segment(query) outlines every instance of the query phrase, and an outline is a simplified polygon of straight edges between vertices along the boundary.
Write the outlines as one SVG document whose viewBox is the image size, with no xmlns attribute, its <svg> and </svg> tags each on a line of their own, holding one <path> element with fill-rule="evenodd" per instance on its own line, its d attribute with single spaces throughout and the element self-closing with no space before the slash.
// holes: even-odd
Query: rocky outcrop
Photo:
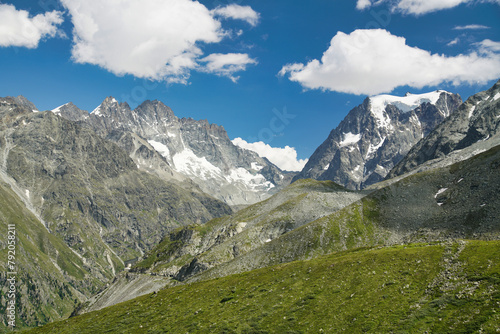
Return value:
<svg viewBox="0 0 500 334">
<path fill-rule="evenodd" d="M 476 154 L 484 151 L 483 142 L 493 139 L 500 133 L 500 80 L 495 85 L 488 90 L 474 95 L 469 98 L 445 121 L 441 124 L 425 138 L 416 144 L 402 161 L 388 174 L 388 178 L 390 178 L 404 174 L 431 160 L 438 159 L 442 159 L 454 152 L 458 153 L 468 147 L 471 152 L 476 151 Z M 464 158 L 470 156 L 470 154 L 463 154 Z M 479 148 L 474 149 L 475 145 Z"/>
<path fill-rule="evenodd" d="M 67 315 L 68 307 L 74 307 L 75 299 L 84 300 L 105 282 L 123 269 L 125 261 L 139 257 L 161 241 L 163 236 L 178 227 L 195 223 L 202 224 L 212 219 L 232 212 L 229 206 L 199 191 L 186 189 L 141 170 L 128 154 L 116 144 L 99 136 L 90 129 L 48 112 L 35 112 L 24 104 L 19 104 L 13 98 L 0 98 L 0 181 L 10 188 L 11 196 L 17 197 L 17 203 L 22 209 L 10 215 L 18 220 L 18 230 L 22 231 L 24 264 L 25 283 L 34 290 L 40 285 L 40 292 L 30 292 L 37 301 L 42 301 L 45 308 L 35 311 L 36 317 L 28 311 L 22 313 L 24 323 L 36 325 Z M 2 203 L 0 217 L 9 217 L 5 210 L 12 210 L 11 205 Z M 60 298 L 49 292 L 49 285 L 60 289 Z M 63 295 L 70 299 L 61 303 L 60 310 L 56 305 Z M 27 211 L 32 218 L 25 218 Z M 31 306 L 41 305 L 32 301 Z M 60 273 L 52 275 L 53 271 Z"/>
<path fill-rule="evenodd" d="M 408 94 L 404 97 L 385 95 L 376 96 L 368 98 L 362 104 L 351 110 L 345 118 L 313 154 L 304 168 L 294 179 L 307 178 L 312 178 L 320 180 L 331 180 L 350 189 L 361 189 L 384 179 L 389 172 L 420 139 L 424 137 L 455 110 L 461 104 L 461 98 L 457 95 L 442 91 L 431 92 L 431 93 L 416 95 Z"/>
<path fill-rule="evenodd" d="M 150 272 L 183 281 L 197 274 L 234 259 L 316 219 L 336 211 L 365 196 L 363 193 L 350 191 L 329 181 L 317 181 L 309 179 L 297 181 L 267 200 L 248 207 L 230 216 L 212 220 L 206 224 L 185 227 L 171 233 L 140 262 L 131 270 L 139 272 Z"/>
<path fill-rule="evenodd" d="M 80 109 L 75 105 L 71 102 L 70 102 L 56 108 L 52 110 L 53 113 L 59 116 L 61 116 L 71 121 L 78 122 L 87 120 L 89 116 L 89 114 L 86 110 L 82 110 Z"/>
<path fill-rule="evenodd" d="M 177 118 L 169 107 L 158 101 L 146 101 L 132 111 L 128 103 L 121 103 L 109 96 L 84 121 L 101 136 L 116 142 L 125 149 L 141 168 L 167 178 L 187 183 L 191 180 L 203 191 L 231 205 L 248 205 L 267 198 L 273 193 L 289 183 L 293 174 L 282 171 L 266 159 L 260 157 L 257 153 L 237 147 L 232 143 L 223 127 L 210 123 L 206 120 L 197 121 L 190 118 Z M 64 106 L 55 111 L 64 117 L 75 118 L 67 113 Z"/>
</svg>

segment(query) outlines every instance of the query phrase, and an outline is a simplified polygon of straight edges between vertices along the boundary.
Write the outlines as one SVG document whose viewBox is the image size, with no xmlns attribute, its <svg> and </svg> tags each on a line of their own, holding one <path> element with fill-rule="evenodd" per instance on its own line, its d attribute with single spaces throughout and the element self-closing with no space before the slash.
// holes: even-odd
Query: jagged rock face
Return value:
<svg viewBox="0 0 500 334">
<path fill-rule="evenodd" d="M 87 120 L 89 116 L 89 114 L 86 110 L 82 110 L 80 109 L 75 105 L 71 102 L 68 103 L 58 107 L 57 108 L 52 110 L 53 113 L 59 116 L 61 116 L 71 121 L 75 121 L 75 122 Z"/>
<path fill-rule="evenodd" d="M 23 288 L 22 307 L 19 314 L 21 323 L 34 326 L 68 315 L 77 300 L 82 302 L 124 267 L 124 261 L 137 258 L 154 246 L 168 233 L 178 227 L 194 223 L 202 223 L 233 212 L 228 205 L 192 187 L 182 187 L 139 169 L 127 152 L 114 143 L 99 136 L 84 123 L 69 121 L 50 112 L 33 112 L 32 105 L 25 103 L 19 104 L 15 98 L 0 98 L 0 215 L 2 232 L 14 220 L 19 234 L 20 284 Z M 63 109 L 82 114 L 67 104 Z M 0 240 L 0 249 L 6 246 Z"/>
<path fill-rule="evenodd" d="M 179 226 L 195 223 L 203 223 L 211 219 L 232 212 L 227 205 L 203 193 L 187 190 L 140 170 L 126 152 L 113 142 L 103 139 L 91 130 L 48 112 L 33 113 L 27 106 L 16 104 L 15 99 L 0 99 L 0 178 L 11 186 L 29 209 L 41 220 L 50 232 L 61 237 L 65 243 L 82 256 L 88 256 L 89 263 L 95 262 L 91 270 L 95 277 L 102 278 L 119 266 L 120 262 L 138 256 L 159 242 L 166 233 Z"/>
<path fill-rule="evenodd" d="M 20 95 L 16 97 L 8 97 L 5 99 L 10 99 L 14 101 L 12 102 L 27 109 L 28 110 L 35 112 L 38 112 L 38 110 L 34 104 L 22 95 Z"/>
<path fill-rule="evenodd" d="M 288 184 L 293 174 L 284 172 L 264 158 L 259 157 L 257 153 L 237 147 L 232 143 L 223 127 L 210 123 L 206 120 L 197 121 L 190 118 L 177 118 L 169 107 L 158 101 L 146 101 L 133 110 L 125 103 L 121 103 L 109 96 L 85 120 L 99 135 L 117 142 L 121 147 L 126 149 L 142 169 L 156 169 L 149 166 L 161 163 L 152 163 L 147 157 L 152 155 L 151 150 L 159 153 L 164 161 L 161 170 L 172 175 L 176 172 L 191 179 L 205 192 L 231 205 L 251 204 L 266 198 L 283 186 Z M 60 110 L 61 116 L 66 117 Z"/>
<path fill-rule="evenodd" d="M 481 142 L 497 136 L 500 132 L 500 80 L 493 87 L 486 91 L 481 92 L 472 96 L 457 109 L 447 120 L 442 123 L 424 139 L 414 146 L 405 158 L 389 173 L 388 177 L 394 177 L 410 171 L 430 160 L 443 158 L 452 152 L 475 146 Z M 478 149 L 479 153 L 484 149 Z"/>
<path fill-rule="evenodd" d="M 407 94 L 404 98 L 387 95 L 383 95 L 367 98 L 362 104 L 351 110 L 346 117 L 313 154 L 304 168 L 294 179 L 305 178 L 312 178 L 320 180 L 331 180 L 351 189 L 362 189 L 367 186 L 383 180 L 396 163 L 402 159 L 415 143 L 425 136 L 455 110 L 461 104 L 461 99 L 458 95 L 440 91 L 418 95 Z"/>
</svg>

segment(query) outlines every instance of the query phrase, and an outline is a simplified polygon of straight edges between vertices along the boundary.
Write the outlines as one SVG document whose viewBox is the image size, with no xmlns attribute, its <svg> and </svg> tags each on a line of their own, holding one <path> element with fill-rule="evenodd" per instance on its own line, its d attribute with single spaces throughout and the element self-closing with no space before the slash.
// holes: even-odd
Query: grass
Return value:
<svg viewBox="0 0 500 334">
<path fill-rule="evenodd" d="M 468 241 L 461 244 L 419 244 L 403 246 L 356 249 L 320 257 L 307 261 L 299 261 L 202 282 L 170 288 L 101 310 L 28 331 L 28 333 L 344 333 L 415 333 L 419 332 L 452 333 L 493 332 L 500 330 L 497 312 L 500 295 L 500 241 Z M 443 273 L 451 271 L 453 275 L 449 277 Z"/>
<path fill-rule="evenodd" d="M 95 292 L 92 287 L 96 288 L 102 285 L 99 281 L 85 278 L 85 274 L 83 261 L 73 253 L 69 247 L 58 237 L 49 233 L 42 225 L 25 207 L 9 187 L 1 182 L 0 187 L 0 234 L 7 236 L 7 224 L 15 224 L 16 236 L 15 271 L 18 272 L 16 279 L 19 291 L 16 299 L 18 313 L 17 328 L 32 327 L 69 316 L 78 300 L 78 296 L 75 289 L 91 294 Z M 0 267 L 4 273 L 8 271 L 6 267 L 7 252 L 6 243 L 0 242 L 4 247 L 0 251 Z M 0 310 L 2 322 L 0 326 L 0 333 L 6 332 L 5 310 L 6 304 L 2 303 Z M 0 294 L 0 300 L 7 300 L 6 289 L 1 289 Z M 5 275 L 0 277 L 0 285 L 6 288 Z M 56 262 L 61 271 L 54 265 L 52 261 Z"/>
</svg>

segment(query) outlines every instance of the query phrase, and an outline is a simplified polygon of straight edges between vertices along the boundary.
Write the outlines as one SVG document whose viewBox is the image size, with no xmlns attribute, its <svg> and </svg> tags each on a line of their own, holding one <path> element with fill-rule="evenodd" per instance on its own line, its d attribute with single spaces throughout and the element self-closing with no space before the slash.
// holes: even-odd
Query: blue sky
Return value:
<svg viewBox="0 0 500 334">
<path fill-rule="evenodd" d="M 0 1 L 0 96 L 23 94 L 41 110 L 51 109 L 70 101 L 90 112 L 110 95 L 135 107 L 145 99 L 159 99 L 172 108 L 177 116 L 204 119 L 224 126 L 231 139 L 239 137 L 248 142 L 261 141 L 274 147 L 294 147 L 300 160 L 308 158 L 353 107 L 361 103 L 366 96 L 382 93 L 401 95 L 443 89 L 460 94 L 464 100 L 472 94 L 489 88 L 500 76 L 500 0 L 459 0 L 447 1 L 425 0 L 315 0 L 311 1 L 283 0 L 226 1 L 214 0 L 195 2 L 188 0 L 50 0 L 20 1 Z M 287 150 L 287 158 L 294 159 L 293 152 Z"/>
</svg>

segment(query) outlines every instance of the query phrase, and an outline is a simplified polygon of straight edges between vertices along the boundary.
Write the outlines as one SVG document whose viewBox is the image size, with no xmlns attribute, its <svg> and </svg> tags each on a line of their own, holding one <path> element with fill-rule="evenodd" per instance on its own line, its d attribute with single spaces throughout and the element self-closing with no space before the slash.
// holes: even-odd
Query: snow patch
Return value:
<svg viewBox="0 0 500 334">
<path fill-rule="evenodd" d="M 212 164 L 204 157 L 201 158 L 197 156 L 190 149 L 186 148 L 184 150 L 176 154 L 172 157 L 175 167 L 177 171 L 185 174 L 198 177 L 204 180 L 208 180 L 210 178 L 214 178 L 221 177 L 222 173 L 220 169 Z"/>
<path fill-rule="evenodd" d="M 164 157 L 168 159 L 170 159 L 170 152 L 167 146 L 162 143 L 152 140 L 148 140 L 148 143 L 159 153 Z"/>
<path fill-rule="evenodd" d="M 53 113 L 60 116 L 61 112 L 61 108 L 67 105 L 69 103 L 65 103 L 67 104 L 64 104 L 52 110 L 51 109 L 52 113 Z"/>
<path fill-rule="evenodd" d="M 385 111 L 386 107 L 389 105 L 393 105 L 404 112 L 408 112 L 416 108 L 423 103 L 427 103 L 436 104 L 442 92 L 443 93 L 449 93 L 441 90 L 438 90 L 433 92 L 421 94 L 410 94 L 408 93 L 403 97 L 388 95 L 381 95 L 370 97 L 371 112 L 377 119 L 379 126 L 384 127 L 388 127 L 390 124 L 390 120 Z"/>
<path fill-rule="evenodd" d="M 331 164 L 328 164 L 322 169 L 326 171 L 327 169 L 328 171 L 328 169 L 330 165 Z"/>
<path fill-rule="evenodd" d="M 494 102 L 495 101 L 500 98 L 500 92 L 497 92 L 493 98 Z"/>
<path fill-rule="evenodd" d="M 355 144 L 359 142 L 361 138 L 361 134 L 354 134 L 350 132 L 343 134 L 343 139 L 339 144 L 340 147 L 344 147 L 350 145 Z"/>
<path fill-rule="evenodd" d="M 226 176 L 226 180 L 227 180 L 231 183 L 238 183 L 240 182 L 244 184 L 249 188 L 253 190 L 257 190 L 257 188 L 265 187 L 266 189 L 270 189 L 276 186 L 269 181 L 267 181 L 263 175 L 259 174 L 253 175 L 249 171 L 245 169 L 240 167 L 241 168 L 231 169 L 229 175 Z"/>
<path fill-rule="evenodd" d="M 449 93 L 442 90 L 438 90 L 433 92 L 421 94 L 412 94 L 408 93 L 403 97 L 394 96 L 390 95 L 381 95 L 370 97 L 370 102 L 373 110 L 378 111 L 384 111 L 387 105 L 394 105 L 403 112 L 407 112 L 413 110 L 423 103 L 427 103 L 436 104 L 442 92 L 443 93 Z"/>
<path fill-rule="evenodd" d="M 105 116 L 101 114 L 101 105 L 98 106 L 98 107 L 93 110 L 90 114 L 92 114 L 96 116 L 102 117 Z"/>
<path fill-rule="evenodd" d="M 252 162 L 251 164 L 251 168 L 254 170 L 259 171 L 263 169 L 264 167 L 260 165 L 259 166 L 256 162 Z"/>
<path fill-rule="evenodd" d="M 437 198 L 438 195 L 446 191 L 448 188 L 442 188 L 438 190 L 438 191 L 434 196 L 434 198 Z"/>
<path fill-rule="evenodd" d="M 472 117 L 476 107 L 474 104 L 474 107 L 473 105 L 469 111 L 468 118 L 470 119 Z"/>
<path fill-rule="evenodd" d="M 376 145 L 372 145 L 370 142 L 369 146 L 368 151 L 366 155 L 365 160 L 369 158 L 371 156 L 378 151 L 378 150 L 384 143 L 386 139 L 386 137 L 384 137 L 380 142 L 380 143 Z"/>
</svg>

